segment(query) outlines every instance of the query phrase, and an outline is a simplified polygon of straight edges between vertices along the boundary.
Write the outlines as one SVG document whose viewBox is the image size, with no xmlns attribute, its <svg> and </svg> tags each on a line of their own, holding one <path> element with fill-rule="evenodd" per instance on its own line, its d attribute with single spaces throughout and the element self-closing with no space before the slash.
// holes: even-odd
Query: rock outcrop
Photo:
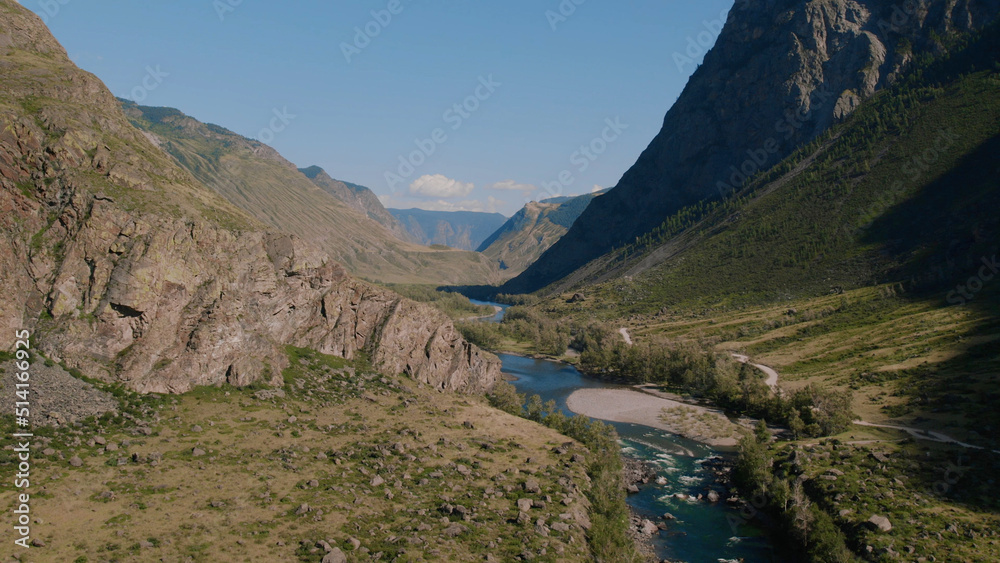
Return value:
<svg viewBox="0 0 1000 563">
<path fill-rule="evenodd" d="M 681 208 L 701 200 L 725 196 L 738 189 L 745 179 L 774 165 L 850 113 L 864 100 L 891 82 L 920 54 L 942 50 L 942 41 L 958 32 L 980 28 L 992 21 L 1000 10 L 998 0 L 932 0 L 891 2 L 879 0 L 770 0 L 736 2 L 715 44 L 664 119 L 664 127 L 615 188 L 586 209 L 570 231 L 525 272 L 504 286 L 503 293 L 532 292 L 567 276 L 590 261 L 647 233 Z"/>
<path fill-rule="evenodd" d="M 128 122 L 115 100 L 98 79 L 76 68 L 37 17 L 13 2 L 0 0 L 0 42 L 7 46 L 0 59 L 0 188 L 0 292 L 0 331 L 30 328 L 46 356 L 95 378 L 118 381 L 142 392 L 183 392 L 195 386 L 227 383 L 242 386 L 261 381 L 280 383 L 288 344 L 349 358 L 365 354 L 384 372 L 402 373 L 441 389 L 478 393 L 490 389 L 499 378 L 500 360 L 464 341 L 444 314 L 352 278 L 324 252 L 294 236 L 270 231 L 196 181 Z"/>
</svg>

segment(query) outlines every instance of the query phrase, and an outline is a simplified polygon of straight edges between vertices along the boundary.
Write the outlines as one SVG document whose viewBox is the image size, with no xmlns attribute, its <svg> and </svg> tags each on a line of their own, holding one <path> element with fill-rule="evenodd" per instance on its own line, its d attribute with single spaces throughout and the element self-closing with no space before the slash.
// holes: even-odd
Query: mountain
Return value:
<svg viewBox="0 0 1000 563">
<path fill-rule="evenodd" d="M 348 182 L 337 180 L 331 177 L 321 168 L 317 166 L 310 167 L 299 170 L 316 185 L 345 204 L 380 224 L 401 240 L 411 242 L 412 240 L 409 234 L 399 221 L 390 213 L 384 207 L 376 194 L 366 187 Z"/>
<path fill-rule="evenodd" d="M 984 285 L 976 277 L 991 277 L 1000 238 L 1000 195 L 996 181 L 1000 168 L 1000 25 L 998 21 L 977 35 L 950 45 L 947 54 L 927 58 L 896 84 L 862 103 L 850 117 L 748 184 L 734 197 L 684 208 L 632 244 L 596 260 L 551 287 L 555 292 L 597 284 L 622 299 L 607 305 L 620 313 L 657 311 L 665 306 L 756 305 L 890 283 L 909 295 L 929 293 L 944 305 L 975 301 L 961 288 L 972 275 L 974 287 Z M 983 291 L 978 301 L 989 301 L 990 291 Z M 628 280 L 629 291 L 622 292 L 622 280 Z"/>
<path fill-rule="evenodd" d="M 90 377 L 145 392 L 183 392 L 199 385 L 281 383 L 281 370 L 289 365 L 287 346 L 306 347 L 345 358 L 366 357 L 386 373 L 404 373 L 435 388 L 476 392 L 490 388 L 499 378 L 500 361 L 464 341 L 444 314 L 352 278 L 322 249 L 301 238 L 270 228 L 175 164 L 175 156 L 197 162 L 202 175 L 260 205 L 267 199 L 242 187 L 226 169 L 244 167 L 243 174 L 272 174 L 274 183 L 293 176 L 273 172 L 289 168 L 272 150 L 165 110 L 156 131 L 177 131 L 178 142 L 165 140 L 134 128 L 119 103 L 96 77 L 77 68 L 36 15 L 10 0 L 0 2 L 0 182 L 0 288 L 6 298 L 0 303 L 0 327 L 9 333 L 29 329 L 33 347 L 48 359 Z M 200 154 L 191 149 L 199 142 L 220 152 Z M 288 207 L 274 209 L 276 222 L 292 213 Z M 139 107 L 130 106 L 131 119 L 141 118 Z M 283 195 L 299 197 L 289 188 Z"/>
<path fill-rule="evenodd" d="M 425 245 L 441 245 L 463 250 L 475 250 L 506 221 L 506 217 L 498 213 L 429 211 L 420 209 L 401 210 L 397 209 L 389 209 L 390 213 L 399 220 L 409 233 L 411 238 Z"/>
<path fill-rule="evenodd" d="M 535 261 L 550 247 L 563 236 L 591 202 L 606 191 L 573 197 L 563 197 L 528 203 L 479 246 L 478 250 L 496 263 L 507 274 L 513 276 L 519 274 Z"/>
<path fill-rule="evenodd" d="M 149 140 L 168 153 L 199 181 L 270 227 L 295 235 L 318 245 L 354 275 L 383 282 L 404 283 L 440 283 L 459 279 L 478 280 L 496 277 L 495 268 L 484 258 L 474 253 L 430 249 L 414 243 L 403 241 L 365 212 L 354 208 L 361 196 L 349 205 L 314 182 L 272 148 L 216 125 L 203 123 L 175 109 L 145 107 L 121 99 L 125 112 L 133 125 L 145 132 Z"/>
<path fill-rule="evenodd" d="M 992 0 L 900 4 L 878 0 L 773 0 L 764 2 L 736 2 L 717 41 L 666 116 L 661 131 L 612 191 L 586 210 L 568 233 L 522 274 L 507 284 L 502 291 L 510 293 L 533 292 L 566 276 L 604 254 L 631 243 L 686 206 L 728 195 L 743 186 L 746 179 L 766 170 L 850 115 L 860 103 L 896 80 L 912 63 L 916 54 L 937 52 L 941 40 L 957 32 L 980 28 L 995 17 L 1000 3 Z"/>
</svg>

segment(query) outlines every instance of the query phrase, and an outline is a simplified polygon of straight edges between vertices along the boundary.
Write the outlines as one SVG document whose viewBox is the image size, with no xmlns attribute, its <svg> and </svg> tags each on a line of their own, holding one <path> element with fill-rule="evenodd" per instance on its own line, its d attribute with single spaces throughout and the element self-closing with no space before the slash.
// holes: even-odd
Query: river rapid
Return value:
<svg viewBox="0 0 1000 563">
<path fill-rule="evenodd" d="M 629 495 L 628 503 L 636 514 L 657 523 L 665 522 L 667 529 L 653 536 L 653 545 L 659 558 L 692 563 L 747 562 L 769 562 L 780 561 L 762 530 L 723 501 L 714 504 L 696 498 L 716 489 L 725 499 L 724 487 L 717 483 L 715 475 L 703 462 L 726 454 L 700 443 L 643 425 L 607 422 L 617 429 L 623 454 L 648 462 L 660 477 L 665 478 L 665 484 L 657 484 L 655 480 L 641 486 L 638 494 Z M 579 389 L 600 389 L 621 387 L 587 377 L 571 365 L 560 362 L 527 358 L 508 354 L 500 354 L 504 373 L 515 379 L 511 382 L 521 394 L 540 396 L 544 402 L 551 400 L 568 416 L 574 415 L 567 407 L 566 401 L 570 394 Z M 490 322 L 500 322 L 504 314 L 501 310 Z M 493 303 L 472 301 L 477 304 L 505 306 Z M 663 520 L 665 514 L 673 515 L 673 519 Z"/>
</svg>

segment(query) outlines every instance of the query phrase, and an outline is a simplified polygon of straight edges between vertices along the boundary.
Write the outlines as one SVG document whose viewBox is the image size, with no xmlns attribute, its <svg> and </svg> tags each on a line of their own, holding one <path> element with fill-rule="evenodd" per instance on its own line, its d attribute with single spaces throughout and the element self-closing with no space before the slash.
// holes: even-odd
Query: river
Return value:
<svg viewBox="0 0 1000 563">
<path fill-rule="evenodd" d="M 674 519 L 666 521 L 667 529 L 654 537 L 654 547 L 659 558 L 692 563 L 718 563 L 724 561 L 767 562 L 779 561 L 763 531 L 741 517 L 738 511 L 722 502 L 713 504 L 695 498 L 700 494 L 705 495 L 711 487 L 720 492 L 725 490 L 716 483 L 714 474 L 702 465 L 705 460 L 723 454 L 706 445 L 644 425 L 609 422 L 618 432 L 624 454 L 649 462 L 666 481 L 663 486 L 653 482 L 641 487 L 639 493 L 628 496 L 628 503 L 638 515 L 659 523 L 665 513 L 673 514 Z M 569 416 L 574 414 L 567 409 L 566 400 L 577 389 L 621 387 L 586 377 L 571 365 L 556 361 L 540 360 L 500 353 L 504 373 L 516 378 L 512 383 L 520 393 L 540 396 L 543 401 L 553 400 L 559 409 Z M 502 310 L 491 322 L 499 322 L 504 315 Z M 478 304 L 497 305 L 493 303 L 473 301 Z"/>
</svg>

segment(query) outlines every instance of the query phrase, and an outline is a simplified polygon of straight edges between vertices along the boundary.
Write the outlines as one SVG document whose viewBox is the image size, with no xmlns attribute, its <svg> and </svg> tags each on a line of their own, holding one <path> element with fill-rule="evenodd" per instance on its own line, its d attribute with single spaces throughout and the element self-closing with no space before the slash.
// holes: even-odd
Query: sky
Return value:
<svg viewBox="0 0 1000 563">
<path fill-rule="evenodd" d="M 139 2 L 132 0 L 20 0 L 41 16 L 78 66 L 99 76 L 115 95 L 144 105 L 176 107 L 188 115 L 271 145 L 299 167 L 320 165 L 333 177 L 370 187 L 388 207 L 499 212 L 509 216 L 529 201 L 585 193 L 614 186 L 658 132 L 664 116 L 719 33 L 733 0 L 507 0 L 500 2 L 445 0 L 382 0 L 344 1 L 186 0 Z"/>
</svg>

